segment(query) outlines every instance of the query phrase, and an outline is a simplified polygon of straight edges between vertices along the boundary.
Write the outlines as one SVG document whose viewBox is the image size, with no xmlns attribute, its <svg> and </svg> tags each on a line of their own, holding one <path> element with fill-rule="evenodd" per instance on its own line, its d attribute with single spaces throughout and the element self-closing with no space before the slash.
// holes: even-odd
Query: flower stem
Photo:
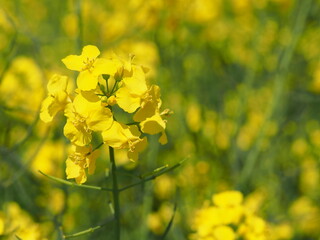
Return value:
<svg viewBox="0 0 320 240">
<path fill-rule="evenodd" d="M 120 240 L 120 213 L 119 194 L 120 192 L 118 187 L 117 176 L 117 170 L 115 162 L 114 151 L 115 150 L 111 147 L 109 147 L 109 153 L 111 166 L 112 184 L 113 184 L 112 191 L 114 204 L 114 208 L 115 228 L 115 235 L 114 239 L 116 240 Z"/>
</svg>

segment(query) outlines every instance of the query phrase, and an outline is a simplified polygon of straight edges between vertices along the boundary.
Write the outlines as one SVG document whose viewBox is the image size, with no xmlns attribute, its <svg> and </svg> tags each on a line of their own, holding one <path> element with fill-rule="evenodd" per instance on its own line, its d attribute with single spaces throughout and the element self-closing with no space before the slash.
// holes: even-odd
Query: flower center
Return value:
<svg viewBox="0 0 320 240">
<path fill-rule="evenodd" d="M 87 133 L 91 133 L 91 131 L 87 125 L 86 120 L 86 118 L 85 118 L 79 114 L 78 113 L 74 113 L 75 115 L 72 122 L 75 127 L 82 131 Z"/>
<path fill-rule="evenodd" d="M 89 70 L 87 71 L 92 72 L 93 68 L 94 68 L 94 64 L 96 59 L 95 58 L 91 59 L 87 58 L 87 59 L 83 61 L 84 67 L 83 65 L 82 71 Z"/>
</svg>

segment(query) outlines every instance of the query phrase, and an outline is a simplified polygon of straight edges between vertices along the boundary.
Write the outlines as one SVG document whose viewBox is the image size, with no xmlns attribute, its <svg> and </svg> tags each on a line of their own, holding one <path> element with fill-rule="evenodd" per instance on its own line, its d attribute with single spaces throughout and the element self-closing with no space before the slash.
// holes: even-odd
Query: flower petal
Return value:
<svg viewBox="0 0 320 240">
<path fill-rule="evenodd" d="M 137 161 L 138 159 L 139 153 L 143 151 L 147 146 L 147 137 L 145 137 L 135 145 L 134 151 L 128 151 L 128 156 L 129 160 L 133 161 Z"/>
<path fill-rule="evenodd" d="M 88 164 L 88 172 L 89 174 L 93 174 L 95 170 L 96 166 L 96 160 L 99 155 L 99 151 L 97 150 L 93 151 L 87 158 Z"/>
<path fill-rule="evenodd" d="M 47 88 L 49 93 L 55 95 L 57 93 L 61 92 L 66 91 L 67 87 L 68 80 L 66 76 L 62 76 L 57 74 L 54 74 L 50 79 L 48 83 Z"/>
<path fill-rule="evenodd" d="M 67 179 L 74 178 L 76 178 L 80 176 L 81 167 L 77 164 L 75 164 L 69 157 L 66 161 L 66 169 Z"/>
<path fill-rule="evenodd" d="M 81 126 L 78 128 L 74 126 L 72 122 L 68 119 L 64 127 L 64 135 L 73 143 L 79 146 L 84 146 L 90 143 L 92 138 L 91 133 L 85 130 L 83 126 Z"/>
<path fill-rule="evenodd" d="M 118 123 L 119 122 L 113 121 L 113 123 L 111 127 L 109 129 L 102 132 L 103 141 L 108 145 L 114 148 L 118 149 L 127 148 L 128 143 L 128 139 L 124 133 L 125 129 L 123 128 L 128 128 L 126 125 Z"/>
<path fill-rule="evenodd" d="M 133 113 L 136 109 L 140 107 L 140 104 L 141 100 L 139 96 L 135 96 L 130 94 L 129 89 L 125 87 L 124 87 L 122 88 L 121 88 L 117 91 L 116 96 L 117 103 L 121 109 L 122 108 L 125 111 L 129 113 Z"/>
<path fill-rule="evenodd" d="M 49 96 L 43 100 L 41 107 L 40 114 L 40 118 L 43 122 L 47 123 L 52 121 L 52 120 L 58 112 L 64 109 L 65 103 L 63 102 L 59 102 L 59 98 L 55 98 L 51 96 Z"/>
<path fill-rule="evenodd" d="M 166 125 L 166 122 L 161 118 L 160 114 L 155 114 L 155 115 L 149 118 L 148 118 L 142 122 L 140 124 L 142 132 L 150 134 L 156 134 L 161 132 L 165 129 Z"/>
<path fill-rule="evenodd" d="M 95 89 L 96 89 L 98 82 L 98 76 L 97 76 L 93 74 L 87 70 L 80 72 L 77 79 L 77 85 L 79 89 L 85 91 L 89 91 Z"/>
<path fill-rule="evenodd" d="M 84 60 L 85 60 L 82 56 L 74 55 L 70 55 L 63 59 L 62 60 L 62 61 L 68 69 L 76 71 L 82 71 L 82 69 L 84 65 Z"/>
<path fill-rule="evenodd" d="M 143 72 L 142 68 L 137 66 L 133 66 L 132 71 L 132 76 L 128 77 L 125 77 L 122 82 L 124 83 L 124 84 L 129 90 L 131 94 L 142 96 L 144 94 L 145 94 L 148 89 L 145 77 L 145 73 Z"/>
<path fill-rule="evenodd" d="M 115 74 L 121 66 L 120 64 L 119 66 L 119 62 L 114 61 L 110 59 L 109 59 L 97 58 L 94 65 L 94 71 L 93 69 L 94 74 L 99 75 L 103 74 L 107 74 L 112 76 L 116 75 Z"/>
<path fill-rule="evenodd" d="M 100 51 L 99 50 L 96 46 L 92 45 L 88 45 L 84 47 L 83 48 L 82 53 L 81 55 L 86 58 L 93 59 L 99 56 L 100 55 Z"/>
<path fill-rule="evenodd" d="M 90 129 L 97 132 L 106 130 L 106 129 L 110 128 L 113 122 L 113 116 L 111 110 L 100 105 L 99 108 L 96 109 L 92 111 L 91 112 L 87 120 L 87 124 Z"/>
</svg>

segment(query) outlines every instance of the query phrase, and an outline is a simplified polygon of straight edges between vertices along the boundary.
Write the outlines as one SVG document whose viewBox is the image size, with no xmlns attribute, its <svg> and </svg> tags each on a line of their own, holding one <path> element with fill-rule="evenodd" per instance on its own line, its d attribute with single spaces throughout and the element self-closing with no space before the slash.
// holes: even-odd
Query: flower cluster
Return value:
<svg viewBox="0 0 320 240">
<path fill-rule="evenodd" d="M 58 111 L 63 111 L 67 119 L 64 129 L 64 134 L 72 144 L 72 149 L 66 163 L 66 170 L 67 178 L 75 178 L 77 183 L 83 183 L 87 180 L 85 168 L 91 174 L 95 169 L 95 161 L 97 154 L 93 149 L 91 142 L 94 132 L 101 134 L 103 143 L 115 149 L 128 149 L 128 159 L 134 161 L 138 159 L 138 154 L 145 149 L 147 142 L 146 134 L 161 134 L 159 141 L 163 145 L 168 141 L 165 133 L 166 123 L 164 117 L 169 114 L 169 110 L 160 111 L 161 104 L 160 89 L 157 85 L 149 85 L 145 76 L 148 70 L 142 66 L 133 63 L 132 55 L 127 61 L 115 56 L 108 58 L 99 58 L 100 52 L 96 46 L 88 45 L 83 48 L 81 55 L 70 55 L 61 60 L 67 68 L 79 72 L 76 81 L 77 88 L 73 92 L 69 90 L 67 76 L 55 75 L 50 79 L 47 87 L 49 96 L 43 100 L 40 117 L 45 122 L 51 122 Z M 117 120 L 113 110 L 117 107 L 132 115 L 132 122 L 124 123 Z"/>
<path fill-rule="evenodd" d="M 194 226 L 196 233 L 191 236 L 190 239 L 199 240 L 234 240 L 238 239 L 253 240 L 267 240 L 267 225 L 265 221 L 247 209 L 243 204 L 243 195 L 237 191 L 227 191 L 213 195 L 212 200 L 214 205 L 205 206 L 197 212 L 194 222 Z"/>
</svg>

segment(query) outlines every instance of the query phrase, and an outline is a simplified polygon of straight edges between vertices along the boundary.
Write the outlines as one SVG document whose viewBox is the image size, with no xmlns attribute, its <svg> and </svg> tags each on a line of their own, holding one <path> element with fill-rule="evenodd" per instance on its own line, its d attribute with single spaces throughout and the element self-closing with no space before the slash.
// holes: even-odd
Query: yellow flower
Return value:
<svg viewBox="0 0 320 240">
<path fill-rule="evenodd" d="M 48 238 L 45 238 L 46 232 L 44 226 L 39 223 L 33 221 L 32 217 L 15 202 L 7 202 L 4 206 L 5 212 L 5 216 L 3 220 L 1 220 L 2 216 L 2 212 L 0 212 L 0 225 L 1 221 L 4 226 L 3 232 L 0 232 L 0 239 L 12 239 L 35 240 L 45 240 Z"/>
<path fill-rule="evenodd" d="M 213 230 L 213 235 L 215 240 L 234 240 L 236 239 L 236 235 L 231 227 L 222 225 L 222 226 L 215 227 Z"/>
<path fill-rule="evenodd" d="M 114 75 L 118 69 L 118 64 L 110 59 L 97 58 L 100 54 L 99 50 L 96 46 L 88 45 L 83 48 L 81 55 L 70 55 L 63 59 L 62 61 L 68 69 L 81 72 L 80 73 L 77 78 L 77 85 L 80 90 L 87 91 L 92 90 L 96 88 L 98 83 L 98 77 L 102 74 Z"/>
<path fill-rule="evenodd" d="M 212 199 L 213 199 L 214 204 L 218 206 L 219 207 L 232 207 L 241 205 L 243 200 L 243 196 L 241 192 L 237 191 L 227 191 L 217 194 L 215 194 Z"/>
<path fill-rule="evenodd" d="M 10 61 L 10 66 L 4 73 L 3 77 L 1 78 L 0 91 L 0 99 L 3 104 L 10 108 L 14 109 L 14 111 L 10 111 L 10 115 L 11 115 L 24 121 L 30 125 L 34 120 L 35 114 L 37 114 L 40 105 L 44 97 L 45 92 L 43 88 L 43 77 L 42 72 L 39 67 L 33 59 L 27 57 L 19 56 Z M 3 38 L 1 38 L 2 30 L 0 30 L 0 40 L 1 44 L 0 49 L 4 46 L 3 42 Z M 17 89 L 20 89 L 18 94 Z M 3 62 L 1 65 L 3 66 Z"/>
<path fill-rule="evenodd" d="M 241 235 L 245 237 L 245 239 L 252 240 L 266 240 L 267 238 L 267 225 L 265 221 L 261 218 L 251 214 L 248 214 L 246 217 L 245 222 L 241 225 L 240 226 L 238 230 L 239 235 Z"/>
<path fill-rule="evenodd" d="M 217 194 L 215 194 L 212 198 L 213 202 L 219 209 L 220 213 L 222 217 L 223 224 L 238 224 L 244 213 L 244 209 L 242 205 L 243 197 L 242 193 L 237 191 L 227 191 Z"/>
<path fill-rule="evenodd" d="M 40 119 L 46 123 L 51 122 L 55 115 L 60 111 L 64 109 L 66 104 L 70 101 L 69 94 L 67 91 L 68 80 L 66 76 L 63 76 L 55 74 L 51 78 L 48 83 L 47 88 L 48 92 L 48 96 L 43 100 L 40 113 Z"/>
<path fill-rule="evenodd" d="M 160 88 L 156 85 L 152 85 L 148 90 L 141 100 L 141 106 L 136 113 L 133 118 L 135 122 L 140 122 L 141 131 L 148 134 L 152 134 L 163 133 L 158 141 L 162 144 L 167 144 L 167 137 L 164 131 L 166 127 L 166 121 L 161 117 L 167 114 L 168 110 L 163 111 L 165 112 L 160 113 L 161 102 L 160 95 Z"/>
<path fill-rule="evenodd" d="M 140 108 L 134 116 L 134 120 L 138 122 L 140 122 L 146 119 L 147 118 L 151 117 L 156 114 L 159 110 L 161 106 L 160 92 L 160 88 L 156 85 L 152 85 L 145 93 L 142 97 L 141 100 Z"/>
<path fill-rule="evenodd" d="M 213 227 L 218 226 L 222 224 L 220 212 L 218 208 L 210 206 L 211 207 L 206 207 L 197 211 L 195 218 L 194 224 L 196 229 L 199 236 L 204 237 L 210 235 L 212 232 Z"/>
<path fill-rule="evenodd" d="M 104 107 L 99 100 L 99 98 L 89 100 L 97 100 L 95 101 L 88 101 L 81 93 L 75 97 L 74 101 L 66 106 L 65 113 L 67 117 L 67 121 L 64 128 L 64 135 L 73 143 L 79 146 L 84 146 L 90 143 L 92 138 L 91 134 L 93 130 L 94 131 L 101 132 L 107 129 L 111 126 L 113 121 L 112 114 L 109 108 Z"/>
<path fill-rule="evenodd" d="M 92 148 L 93 147 L 89 146 L 82 147 L 74 145 L 72 147 L 72 152 L 68 157 L 66 161 L 66 169 L 67 179 L 75 178 L 76 182 L 79 184 L 86 182 L 87 178 L 86 174 L 85 169 L 88 168 L 88 172 L 89 174 L 93 174 L 95 170 L 95 163 L 96 159 L 98 156 L 98 151 L 93 151 L 92 153 Z"/>
<path fill-rule="evenodd" d="M 141 102 L 145 95 L 148 89 L 145 77 L 145 72 L 142 66 L 131 65 L 131 74 L 127 76 L 124 76 L 121 82 L 121 86 L 119 90 L 116 92 L 116 96 L 117 104 L 125 111 L 129 113 L 133 113 L 135 111 L 141 106 Z"/>
<path fill-rule="evenodd" d="M 137 126 L 131 125 L 133 126 L 128 126 L 114 121 L 111 127 L 108 129 L 102 132 L 102 136 L 105 143 L 110 146 L 116 149 L 128 149 L 128 158 L 133 161 L 137 161 L 139 152 L 143 151 L 145 148 L 147 144 L 147 138 L 145 137 L 142 139 L 139 137 L 141 134 Z"/>
</svg>

